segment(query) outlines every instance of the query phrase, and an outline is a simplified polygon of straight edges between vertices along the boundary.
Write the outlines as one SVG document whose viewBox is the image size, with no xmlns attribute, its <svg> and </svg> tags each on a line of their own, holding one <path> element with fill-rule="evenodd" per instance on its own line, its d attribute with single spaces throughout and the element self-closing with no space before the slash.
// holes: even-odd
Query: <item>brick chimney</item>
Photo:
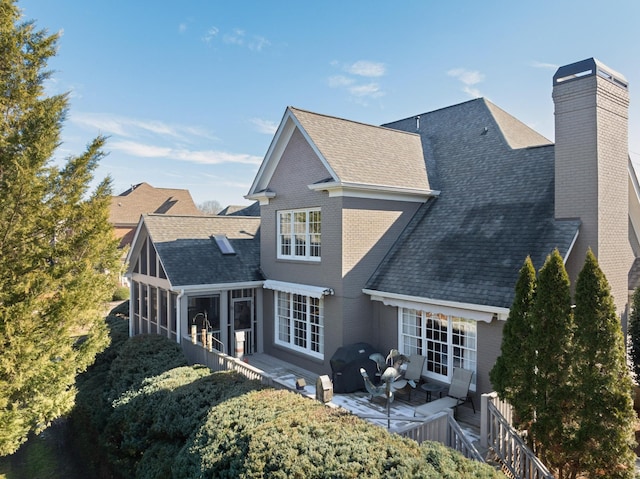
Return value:
<svg viewBox="0 0 640 479">
<path fill-rule="evenodd" d="M 584 263 L 586 251 L 590 247 L 596 256 L 611 286 L 618 314 L 623 315 L 628 301 L 628 274 L 634 258 L 628 238 L 629 213 L 628 208 L 628 83 L 624 76 L 592 58 L 558 68 L 553 78 L 553 97 L 555 108 L 555 218 L 578 218 L 582 221 L 579 234 L 566 265 L 573 284 Z"/>
</svg>

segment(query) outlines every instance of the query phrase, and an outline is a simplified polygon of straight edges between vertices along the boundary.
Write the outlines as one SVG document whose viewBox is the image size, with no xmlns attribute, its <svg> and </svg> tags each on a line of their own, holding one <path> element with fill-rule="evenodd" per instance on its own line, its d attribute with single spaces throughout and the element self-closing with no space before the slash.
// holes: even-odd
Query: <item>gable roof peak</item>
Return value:
<svg viewBox="0 0 640 479">
<path fill-rule="evenodd" d="M 279 127 L 248 194 L 245 198 L 267 202 L 278 193 L 264 195 L 278 164 L 295 132 L 299 132 L 311 148 L 326 170 L 334 188 L 353 187 L 375 190 L 384 189 L 421 196 L 432 195 L 428 180 L 420 136 L 414 133 L 354 121 L 316 113 L 294 107 L 288 106 Z M 310 183 L 316 183 L 317 178 L 310 179 Z"/>
</svg>

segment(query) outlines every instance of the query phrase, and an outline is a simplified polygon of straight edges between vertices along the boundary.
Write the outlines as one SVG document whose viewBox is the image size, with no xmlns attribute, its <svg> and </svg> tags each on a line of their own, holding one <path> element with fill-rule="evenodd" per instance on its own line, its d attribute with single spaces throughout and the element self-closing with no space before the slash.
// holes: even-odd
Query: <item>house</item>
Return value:
<svg viewBox="0 0 640 479">
<path fill-rule="evenodd" d="M 260 203 L 260 218 L 245 217 L 254 222 L 253 239 L 232 235 L 234 217 L 219 217 L 220 222 L 187 230 L 176 217 L 159 226 L 157 217 L 148 214 L 139 223 L 130 257 L 130 275 L 133 280 L 132 335 L 157 322 L 153 304 L 165 302 L 176 310 L 175 341 L 194 341 L 189 331 L 202 329 L 193 319 L 213 304 L 220 304 L 219 338 L 229 353 L 239 329 L 251 351 L 263 352 L 320 374 L 330 374 L 330 358 L 340 346 L 366 341 L 382 352 L 394 348 L 407 355 L 420 354 L 426 357 L 423 375 L 448 384 L 455 366 L 473 370 L 472 390 L 479 394 L 492 389 L 487 375 L 500 351 L 502 329 L 512 303 L 518 272 L 527 255 L 539 269 L 549 253 L 557 247 L 574 282 L 590 246 L 610 282 L 618 313 L 624 319 L 628 306 L 629 275 L 634 258 L 639 256 L 640 204 L 636 178 L 627 151 L 628 83 L 624 77 L 592 58 L 559 68 L 553 78 L 556 130 L 554 144 L 483 97 L 379 126 L 365 124 L 288 107 L 246 197 Z M 226 235 L 237 256 L 233 259 L 256 267 L 231 272 L 230 257 L 210 239 Z M 236 328 L 235 294 L 248 299 L 250 328 Z M 183 269 L 191 263 L 207 267 L 206 275 L 176 280 L 172 268 Z M 166 299 L 144 291 L 159 286 L 161 265 Z M 190 251 L 188 241 L 206 242 L 208 247 Z M 198 305 L 197 297 L 219 297 Z M 149 262 L 155 261 L 155 275 L 150 275 Z M 147 273 L 140 267 L 146 254 Z M 252 244 L 245 253 L 239 244 Z"/>
<path fill-rule="evenodd" d="M 130 245 L 137 225 L 142 214 L 149 213 L 187 215 L 198 215 L 202 214 L 195 205 L 188 190 L 180 189 L 156 188 L 144 182 L 136 185 L 116 196 L 112 196 L 109 222 L 114 225 L 116 237 L 121 240 L 120 248 Z"/>
</svg>

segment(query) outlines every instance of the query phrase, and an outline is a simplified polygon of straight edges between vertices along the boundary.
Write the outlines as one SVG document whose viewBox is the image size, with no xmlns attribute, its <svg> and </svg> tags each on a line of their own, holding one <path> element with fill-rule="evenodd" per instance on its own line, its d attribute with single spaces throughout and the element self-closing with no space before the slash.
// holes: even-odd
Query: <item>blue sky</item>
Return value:
<svg viewBox="0 0 640 479">
<path fill-rule="evenodd" d="M 50 93 L 70 92 L 70 108 L 56 160 L 78 153 L 99 133 L 109 137 L 97 177 L 112 176 L 115 195 L 142 181 L 157 187 L 189 189 L 196 203 L 215 200 L 223 204 L 249 204 L 245 196 L 287 105 L 371 124 L 381 124 L 484 96 L 553 141 L 552 77 L 557 67 L 593 56 L 626 77 L 631 87 L 629 146 L 632 157 L 640 166 L 640 96 L 633 95 L 640 86 L 640 27 L 640 4 L 637 0 L 581 1 L 428 1 L 326 0 L 322 2 L 289 1 L 143 0 L 19 0 L 25 20 L 34 19 L 38 27 L 61 33 L 58 55 L 48 64 L 55 73 L 47 88 Z"/>
</svg>

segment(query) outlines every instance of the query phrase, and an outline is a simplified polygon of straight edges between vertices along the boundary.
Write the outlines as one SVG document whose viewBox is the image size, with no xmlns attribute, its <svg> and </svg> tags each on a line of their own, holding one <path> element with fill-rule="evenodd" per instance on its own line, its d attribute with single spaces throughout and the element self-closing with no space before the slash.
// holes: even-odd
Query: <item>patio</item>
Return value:
<svg viewBox="0 0 640 479">
<path fill-rule="evenodd" d="M 370 401 L 370 395 L 365 391 L 360 391 L 349 393 L 334 394 L 327 406 L 332 407 L 340 407 L 372 423 L 389 429 L 390 432 L 400 432 L 416 424 L 413 414 L 414 407 L 425 403 L 427 393 L 417 388 L 411 392 L 411 401 L 396 396 L 390 407 L 391 421 L 387 417 L 387 408 L 386 401 L 382 398 L 375 398 Z M 318 375 L 269 355 L 261 353 L 245 356 L 244 361 L 248 364 L 266 373 L 272 378 L 274 383 L 297 392 L 309 398 L 316 399 L 316 382 Z M 457 408 L 456 419 L 463 430 L 466 437 L 479 449 L 480 420 L 481 414 L 477 408 L 475 414 L 470 404 L 465 404 Z M 296 390 L 296 381 L 299 377 L 307 383 L 303 390 Z"/>
</svg>

